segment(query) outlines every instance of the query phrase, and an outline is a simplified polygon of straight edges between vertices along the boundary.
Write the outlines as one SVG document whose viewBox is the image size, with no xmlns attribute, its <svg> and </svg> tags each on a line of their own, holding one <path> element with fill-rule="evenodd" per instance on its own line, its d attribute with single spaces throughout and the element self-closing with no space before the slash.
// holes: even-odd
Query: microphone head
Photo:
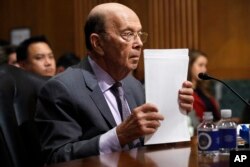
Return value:
<svg viewBox="0 0 250 167">
<path fill-rule="evenodd" d="M 199 72 L 198 77 L 203 80 L 208 80 L 212 79 L 208 74 L 204 73 L 200 73 Z"/>
</svg>

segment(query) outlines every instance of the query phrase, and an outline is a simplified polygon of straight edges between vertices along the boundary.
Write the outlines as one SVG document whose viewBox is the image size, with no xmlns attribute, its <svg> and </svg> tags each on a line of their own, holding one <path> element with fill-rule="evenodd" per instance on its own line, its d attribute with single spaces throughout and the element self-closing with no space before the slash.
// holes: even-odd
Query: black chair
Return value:
<svg viewBox="0 0 250 167">
<path fill-rule="evenodd" d="M 49 78 L 36 75 L 15 67 L 7 65 L 2 65 L 0 68 L 0 166 L 21 167 L 26 166 L 30 166 L 35 167 L 42 166 L 42 158 L 40 148 L 39 140 L 37 132 L 34 121 L 34 116 L 36 108 L 36 102 L 38 93 L 40 88 L 45 82 Z"/>
<path fill-rule="evenodd" d="M 249 124 L 250 122 L 250 107 L 247 105 L 246 104 L 242 112 L 241 119 L 241 123 Z M 248 100 L 248 103 L 250 103 L 250 100 Z"/>
</svg>

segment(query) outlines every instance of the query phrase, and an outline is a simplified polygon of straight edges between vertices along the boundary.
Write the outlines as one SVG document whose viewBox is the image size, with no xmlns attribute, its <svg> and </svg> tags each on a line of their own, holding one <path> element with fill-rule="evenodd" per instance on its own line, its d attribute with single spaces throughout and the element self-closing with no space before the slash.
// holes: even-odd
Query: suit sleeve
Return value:
<svg viewBox="0 0 250 167">
<path fill-rule="evenodd" d="M 74 103 L 74 99 L 69 91 L 64 84 L 57 80 L 50 80 L 41 90 L 38 100 L 37 107 L 37 112 L 35 118 L 39 132 L 40 136 L 40 141 L 44 160 L 46 164 L 54 163 L 76 159 L 92 155 L 99 155 L 99 150 L 98 146 L 100 135 L 96 135 L 89 138 L 82 138 L 84 131 L 79 123 L 79 118 L 77 108 Z"/>
</svg>

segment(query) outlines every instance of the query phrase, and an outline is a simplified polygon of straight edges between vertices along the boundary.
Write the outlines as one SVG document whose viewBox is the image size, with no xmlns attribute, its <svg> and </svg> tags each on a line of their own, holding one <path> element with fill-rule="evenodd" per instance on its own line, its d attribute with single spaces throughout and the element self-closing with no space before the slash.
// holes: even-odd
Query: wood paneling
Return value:
<svg viewBox="0 0 250 167">
<path fill-rule="evenodd" d="M 81 57 L 85 56 L 86 52 L 83 28 L 85 20 L 91 8 L 98 4 L 105 2 L 118 2 L 126 5 L 133 9 L 139 16 L 144 30 L 149 33 L 149 37 L 148 41 L 143 48 L 195 48 L 200 49 L 207 53 L 209 57 L 209 64 L 208 68 L 210 73 L 224 79 L 250 79 L 250 61 L 249 57 L 250 49 L 249 45 L 250 41 L 250 24 L 249 20 L 250 4 L 250 0 L 135 0 L 59 0 L 32 0 L 7 0 L 9 1 L 0 0 L 0 18 L 1 22 L 0 31 L 0 38 L 5 39 L 9 39 L 9 32 L 12 28 L 19 27 L 31 27 L 32 35 L 45 34 L 51 41 L 56 57 L 66 51 L 75 51 Z M 143 59 L 141 59 L 138 68 L 134 73 L 139 79 L 143 79 Z"/>
<path fill-rule="evenodd" d="M 145 14 L 141 17 L 143 18 L 147 17 L 148 19 L 144 19 L 144 20 L 148 26 L 148 30 L 149 36 L 148 45 L 145 45 L 145 48 L 161 48 L 159 49 L 168 48 L 198 48 L 198 27 L 197 0 L 149 0 L 145 2 L 149 3 L 148 4 L 148 9 L 147 14 Z M 136 77 L 143 81 L 144 70 L 143 65 L 143 59 L 142 57 L 138 68 L 135 72 Z"/>
<path fill-rule="evenodd" d="M 57 0 L 31 0 L 21 0 L 23 1 L 15 0 L 10 0 L 6 1 L 2 0 L 0 2 L 0 18 L 1 22 L 0 31 L 0 39 L 10 40 L 10 29 L 18 27 L 27 27 L 31 29 L 32 35 L 38 35 L 43 34 L 47 36 L 52 45 L 52 47 L 56 57 L 60 56 L 63 52 L 75 50 L 74 31 L 75 24 L 74 19 L 74 6 L 73 1 L 65 0 L 55 1 Z"/>
<path fill-rule="evenodd" d="M 250 30 L 250 23 L 249 19 L 250 7 L 250 0 L 199 0 L 199 38 L 200 48 L 206 52 L 209 56 L 209 63 L 208 69 L 210 73 L 223 79 L 250 79 Z"/>
<path fill-rule="evenodd" d="M 150 34 L 149 47 L 152 48 L 183 48 L 187 47 L 192 48 L 198 48 L 198 31 L 197 0 L 159 0 L 151 1 L 149 0 L 148 3 L 151 9 L 148 11 L 149 21 L 148 19 L 149 29 L 149 36 Z"/>
</svg>

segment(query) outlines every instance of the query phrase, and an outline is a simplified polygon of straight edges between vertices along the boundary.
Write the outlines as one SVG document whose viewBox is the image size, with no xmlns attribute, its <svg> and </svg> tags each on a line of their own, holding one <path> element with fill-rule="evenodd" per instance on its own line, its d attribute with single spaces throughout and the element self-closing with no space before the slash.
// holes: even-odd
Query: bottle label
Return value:
<svg viewBox="0 0 250 167">
<path fill-rule="evenodd" d="M 203 151 L 215 151 L 219 150 L 219 145 L 220 141 L 219 136 L 219 132 L 218 130 L 216 131 L 198 131 L 198 150 Z"/>
<path fill-rule="evenodd" d="M 231 128 L 227 129 L 219 129 L 220 139 L 220 148 L 226 148 L 230 149 L 232 148 L 236 148 L 237 143 L 236 139 L 237 140 L 236 128 Z"/>
</svg>

